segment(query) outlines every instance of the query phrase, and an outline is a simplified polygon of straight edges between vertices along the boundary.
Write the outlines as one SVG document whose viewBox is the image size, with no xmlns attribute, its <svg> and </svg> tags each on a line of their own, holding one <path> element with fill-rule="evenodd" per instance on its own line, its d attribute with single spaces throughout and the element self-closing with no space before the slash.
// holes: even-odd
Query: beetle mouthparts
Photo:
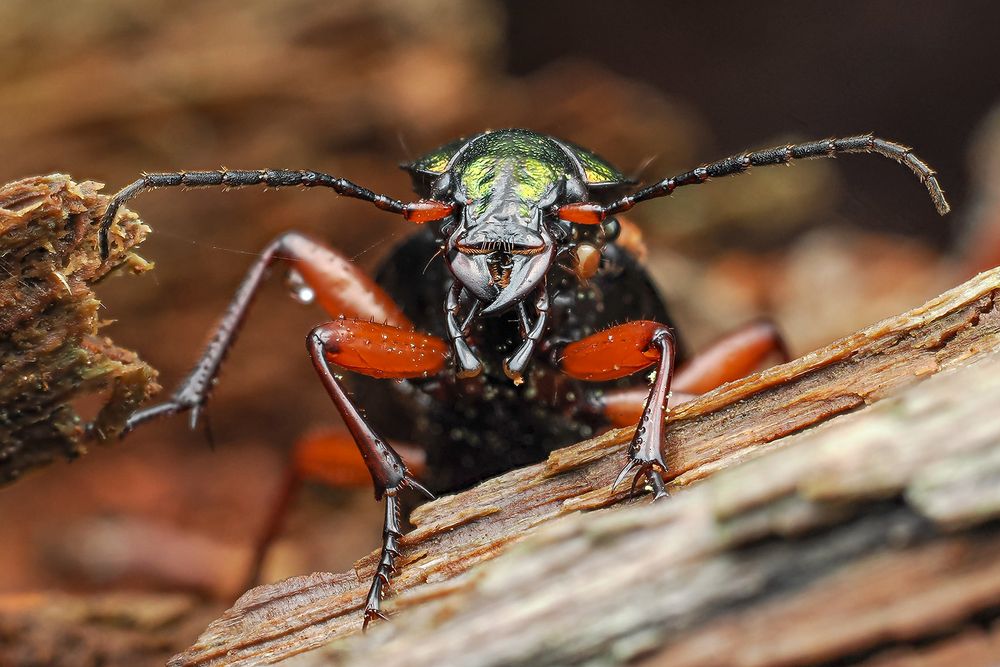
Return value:
<svg viewBox="0 0 1000 667">
<path fill-rule="evenodd" d="M 485 242 L 466 244 L 468 243 L 458 243 L 456 247 L 462 253 L 468 255 L 487 255 L 495 253 L 503 253 L 511 255 L 520 255 L 527 256 L 536 255 L 544 252 L 545 248 L 544 244 L 537 245 L 520 243 L 508 241 L 485 241 Z"/>
</svg>

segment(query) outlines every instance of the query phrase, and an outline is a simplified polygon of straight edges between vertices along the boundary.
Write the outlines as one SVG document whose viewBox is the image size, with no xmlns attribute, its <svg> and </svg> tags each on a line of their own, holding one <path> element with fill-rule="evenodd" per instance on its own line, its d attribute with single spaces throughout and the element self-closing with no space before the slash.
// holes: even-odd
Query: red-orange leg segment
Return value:
<svg viewBox="0 0 1000 667">
<path fill-rule="evenodd" d="M 332 318 L 343 317 L 389 324 L 406 329 L 412 328 L 412 324 L 392 298 L 371 278 L 347 257 L 323 244 L 301 233 L 290 232 L 280 235 L 265 251 L 265 257 L 271 249 L 275 259 L 287 262 L 314 292 L 316 301 Z"/>
<path fill-rule="evenodd" d="M 360 320 L 340 319 L 326 324 L 314 330 L 314 335 L 320 336 L 324 345 L 325 356 L 331 362 L 345 369 L 378 378 L 402 379 L 428 376 L 438 373 L 444 368 L 448 351 L 446 343 L 438 337 L 405 330 L 389 325 Z"/>
<path fill-rule="evenodd" d="M 746 324 L 717 340 L 678 369 L 674 379 L 674 389 L 693 394 L 702 394 L 724 384 L 744 377 L 758 368 L 770 357 L 775 357 L 782 363 L 789 361 L 790 357 L 783 338 L 774 323 L 767 320 L 758 320 Z"/>
<path fill-rule="evenodd" d="M 366 601 L 365 624 L 381 616 L 380 603 L 394 570 L 394 562 L 399 553 L 399 540 L 402 535 L 399 494 L 407 486 L 431 495 L 411 475 L 400 455 L 370 427 L 348 397 L 333 371 L 333 364 L 341 365 L 374 377 L 404 378 L 428 375 L 443 368 L 447 348 L 445 342 L 432 336 L 407 332 L 392 326 L 354 320 L 339 320 L 316 327 L 307 338 L 307 347 L 317 373 L 350 432 L 372 477 L 377 500 L 385 499 L 385 513 L 382 548 L 379 561 Z"/>
<path fill-rule="evenodd" d="M 673 407 L 724 384 L 741 378 L 756 370 L 771 356 L 782 362 L 788 361 L 789 357 L 784 341 L 773 323 L 766 320 L 759 320 L 747 324 L 718 340 L 686 363 L 679 367 L 673 379 L 669 406 Z M 647 398 L 648 388 L 644 386 L 637 386 L 607 392 L 598 398 L 597 407 L 612 426 L 626 426 L 634 424 L 639 420 Z"/>
<path fill-rule="evenodd" d="M 662 452 L 663 437 L 676 348 L 673 334 L 667 326 L 652 321 L 635 321 L 607 329 L 570 344 L 564 349 L 560 368 L 569 375 L 578 379 L 600 381 L 621 378 L 656 364 L 657 372 L 629 448 L 629 461 L 620 473 L 613 486 L 617 485 L 633 471 L 633 491 L 641 478 L 646 477 L 653 487 L 656 500 L 667 495 L 661 475 L 668 470 Z"/>
<path fill-rule="evenodd" d="M 667 328 L 663 325 L 652 321 L 638 320 L 603 330 L 566 346 L 560 361 L 560 368 L 566 374 L 578 379 L 592 381 L 602 381 L 622 378 L 653 365 L 660 357 L 659 352 L 650 346 L 654 333 Z"/>
</svg>

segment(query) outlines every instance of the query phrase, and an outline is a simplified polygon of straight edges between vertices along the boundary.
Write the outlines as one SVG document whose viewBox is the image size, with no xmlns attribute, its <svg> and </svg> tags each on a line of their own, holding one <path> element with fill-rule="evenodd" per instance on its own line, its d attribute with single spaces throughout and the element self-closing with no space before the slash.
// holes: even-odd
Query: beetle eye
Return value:
<svg viewBox="0 0 1000 667">
<path fill-rule="evenodd" d="M 564 205 L 559 208 L 558 215 L 560 219 L 578 224 L 591 225 L 595 225 L 601 223 L 604 219 L 606 214 L 603 206 L 599 204 L 587 202 L 582 202 Z"/>
<path fill-rule="evenodd" d="M 407 204 L 404 209 L 403 215 L 406 220 L 419 224 L 441 220 L 451 214 L 454 209 L 454 205 L 430 199 L 421 199 L 419 201 Z"/>
</svg>

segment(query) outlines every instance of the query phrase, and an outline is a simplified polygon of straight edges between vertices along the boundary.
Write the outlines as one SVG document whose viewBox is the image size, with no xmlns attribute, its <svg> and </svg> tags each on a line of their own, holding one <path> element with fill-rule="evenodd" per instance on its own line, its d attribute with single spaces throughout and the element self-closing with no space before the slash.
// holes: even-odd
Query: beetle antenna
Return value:
<svg viewBox="0 0 1000 667">
<path fill-rule="evenodd" d="M 750 167 L 786 164 L 799 159 L 835 157 L 839 153 L 874 153 L 894 160 L 911 170 L 925 186 L 939 214 L 946 215 L 950 208 L 934 171 L 928 164 L 914 154 L 909 147 L 877 137 L 871 134 L 843 138 L 834 138 L 797 144 L 791 144 L 732 156 L 663 180 L 624 197 L 604 207 L 599 207 L 592 204 L 580 204 L 581 215 L 588 217 L 585 224 L 628 210 L 640 202 L 669 195 L 678 187 L 703 183 L 711 178 L 734 175 L 746 172 Z"/>
<path fill-rule="evenodd" d="M 408 208 L 399 200 L 372 191 L 345 179 L 312 170 L 283 170 L 273 169 L 251 170 L 236 170 L 223 169 L 212 171 L 184 171 L 146 174 L 121 190 L 112 197 L 101 220 L 99 236 L 101 259 L 106 260 L 110 254 L 109 231 L 121 206 L 130 199 L 147 190 L 165 187 L 202 187 L 221 186 L 227 188 L 261 185 L 274 188 L 296 186 L 331 188 L 340 195 L 368 201 L 380 209 L 398 214 L 405 214 Z"/>
</svg>

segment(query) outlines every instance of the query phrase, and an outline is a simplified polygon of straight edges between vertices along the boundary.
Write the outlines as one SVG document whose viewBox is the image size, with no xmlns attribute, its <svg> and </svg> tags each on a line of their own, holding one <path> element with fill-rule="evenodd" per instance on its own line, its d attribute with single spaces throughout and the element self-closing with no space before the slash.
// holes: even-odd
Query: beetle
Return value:
<svg viewBox="0 0 1000 667">
<path fill-rule="evenodd" d="M 310 331 L 305 342 L 316 372 L 363 458 L 385 512 L 380 558 L 366 600 L 364 623 L 383 616 L 379 606 L 393 573 L 403 526 L 401 492 L 410 488 L 431 497 L 544 458 L 548 452 L 593 434 L 595 427 L 638 423 L 616 486 L 631 475 L 633 493 L 642 481 L 658 499 L 665 497 L 663 439 L 671 392 L 700 393 L 749 372 L 783 345 L 773 324 L 754 322 L 689 360 L 682 351 L 665 304 L 622 233 L 629 226 L 618 215 L 645 201 L 669 195 L 677 188 L 745 172 L 750 168 L 847 153 L 874 153 L 902 163 L 922 181 L 940 215 L 950 210 L 934 171 L 907 147 L 869 134 L 788 145 L 731 156 L 641 188 L 598 154 L 566 141 L 525 129 L 504 129 L 451 142 L 402 167 L 411 175 L 418 200 L 407 203 L 320 171 L 283 169 L 190 171 L 145 174 L 113 196 L 101 221 L 100 250 L 106 261 L 113 239 L 110 231 L 120 206 L 143 191 L 166 187 L 328 187 L 343 196 L 363 200 L 422 228 L 393 250 L 372 280 L 343 255 L 304 234 L 289 231 L 269 243 L 245 276 L 194 368 L 166 402 L 137 411 L 128 421 L 125 432 L 153 418 L 186 412 L 194 428 L 260 284 L 273 264 L 286 263 L 296 284 L 334 318 Z M 415 444 L 425 455 L 426 473 L 418 482 L 391 442 Z M 337 369 L 351 371 L 352 400 Z M 654 367 L 652 383 L 637 373 Z M 376 379 L 394 379 L 388 391 Z"/>
</svg>

